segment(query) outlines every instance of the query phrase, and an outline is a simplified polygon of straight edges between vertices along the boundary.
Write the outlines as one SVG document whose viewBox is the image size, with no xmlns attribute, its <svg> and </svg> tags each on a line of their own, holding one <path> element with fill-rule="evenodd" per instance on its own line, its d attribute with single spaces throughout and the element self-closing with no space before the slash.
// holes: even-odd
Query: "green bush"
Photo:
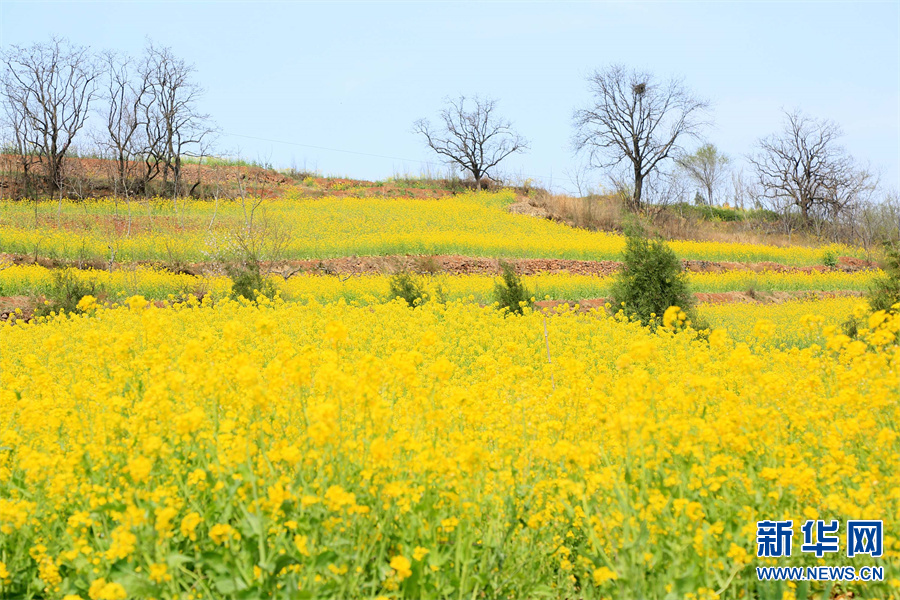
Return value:
<svg viewBox="0 0 900 600">
<path fill-rule="evenodd" d="M 389 300 L 393 300 L 399 297 L 406 301 L 409 306 L 413 308 L 419 306 L 430 299 L 441 303 L 446 301 L 446 290 L 439 278 L 432 275 L 421 277 L 406 269 L 401 269 L 393 274 L 389 281 L 390 290 L 389 295 Z"/>
<path fill-rule="evenodd" d="M 515 271 L 513 265 L 505 261 L 500 261 L 501 275 L 501 281 L 495 284 L 494 293 L 494 300 L 499 303 L 499 309 L 508 309 L 511 313 L 522 315 L 525 307 L 531 307 L 532 303 L 532 294 L 524 285 L 519 276 Z"/>
<path fill-rule="evenodd" d="M 426 299 L 427 292 L 422 281 L 407 270 L 400 270 L 392 275 L 389 282 L 390 288 L 390 299 L 401 298 L 406 301 L 409 306 L 413 308 L 423 303 Z"/>
<path fill-rule="evenodd" d="M 34 311 L 34 316 L 45 316 L 51 313 L 78 313 L 82 312 L 78 307 L 79 302 L 86 296 L 92 296 L 96 297 L 103 294 L 103 288 L 95 282 L 83 280 L 78 277 L 73 269 L 68 268 L 53 271 L 51 286 L 44 295 L 44 302 L 38 304 Z"/>
<path fill-rule="evenodd" d="M 734 222 L 742 220 L 742 214 L 736 210 L 722 207 L 705 205 L 697 207 L 697 209 L 705 220 L 713 221 Z"/>
<path fill-rule="evenodd" d="M 638 320 L 643 324 L 656 327 L 668 307 L 679 306 L 688 316 L 695 328 L 699 328 L 694 308 L 694 299 L 689 289 L 687 278 L 680 261 L 675 254 L 662 239 L 648 239 L 644 230 L 638 225 L 633 224 L 626 228 L 626 247 L 622 260 L 624 265 L 615 278 L 612 289 L 612 297 L 615 305 L 631 318 Z"/>
<path fill-rule="evenodd" d="M 744 213 L 735 209 L 716 206 L 711 206 L 703 204 L 699 205 L 692 205 L 684 202 L 671 205 L 671 210 L 680 212 L 682 214 L 706 221 L 716 221 L 733 222 L 742 220 L 744 217 Z"/>
<path fill-rule="evenodd" d="M 826 250 L 823 255 L 823 264 L 828 267 L 832 268 L 837 265 L 837 254 L 831 250 Z"/>
<path fill-rule="evenodd" d="M 885 257 L 881 265 L 884 275 L 875 280 L 867 295 L 867 300 L 872 311 L 884 310 L 888 311 L 892 306 L 900 301 L 900 248 L 888 246 L 885 251 Z"/>
<path fill-rule="evenodd" d="M 255 301 L 260 295 L 269 298 L 273 298 L 277 292 L 273 282 L 265 276 L 258 261 L 253 260 L 226 266 L 226 273 L 232 281 L 231 297 L 235 299 L 242 297 L 248 300 Z"/>
</svg>

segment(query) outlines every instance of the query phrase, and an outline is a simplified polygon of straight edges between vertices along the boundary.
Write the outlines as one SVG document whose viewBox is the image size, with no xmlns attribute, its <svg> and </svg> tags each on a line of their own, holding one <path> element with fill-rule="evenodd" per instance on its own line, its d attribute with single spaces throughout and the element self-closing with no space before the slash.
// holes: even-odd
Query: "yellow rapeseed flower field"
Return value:
<svg viewBox="0 0 900 600">
<path fill-rule="evenodd" d="M 650 330 L 603 314 L 568 311 L 512 317 L 470 302 L 429 303 L 412 310 L 399 301 L 361 306 L 338 302 L 187 302 L 162 309 L 135 295 L 113 309 L 84 298 L 84 314 L 0 327 L 0 596 L 95 600 L 135 598 L 712 598 L 825 597 L 833 587 L 781 587 L 757 580 L 753 566 L 826 564 L 806 553 L 783 559 L 756 559 L 756 520 L 793 519 L 797 543 L 803 518 L 884 520 L 884 556 L 841 558 L 839 564 L 884 566 L 884 582 L 842 584 L 858 598 L 900 598 L 900 345 L 900 316 L 876 313 L 856 341 L 839 334 L 811 305 L 809 315 L 757 322 L 749 334 L 717 329 L 706 340 L 689 331 Z M 782 329 L 802 329 L 808 338 L 802 348 L 769 342 Z"/>
<path fill-rule="evenodd" d="M 343 256 L 456 254 L 472 256 L 560 258 L 595 260 L 616 258 L 625 246 L 622 235 L 576 229 L 547 220 L 506 212 L 505 207 L 516 199 L 514 192 L 508 191 L 462 194 L 442 199 L 378 198 L 289 198 L 266 200 L 253 212 L 253 200 L 212 202 L 185 199 L 123 200 L 119 198 L 38 203 L 0 200 L 0 252 L 72 259 L 94 259 L 180 261 L 196 262 L 208 260 L 228 247 L 235 232 L 251 223 L 276 233 L 284 242 L 284 258 L 326 258 Z M 771 261 L 794 265 L 822 264 L 826 256 L 861 255 L 857 249 L 836 245 L 819 248 L 781 247 L 736 243 L 677 241 L 670 243 L 679 257 L 687 259 L 752 262 Z"/>
<path fill-rule="evenodd" d="M 134 295 L 141 295 L 149 299 L 162 300 L 194 294 L 210 294 L 215 298 L 222 298 L 230 293 L 231 280 L 224 276 L 197 276 L 140 266 L 128 266 L 111 271 L 71 269 L 71 273 L 79 280 L 100 286 L 111 300 L 115 300 Z M 865 291 L 881 271 L 863 271 L 852 273 L 840 271 L 814 272 L 756 272 L 735 270 L 716 273 L 688 273 L 691 290 L 699 292 L 762 291 Z M 273 274 L 272 281 L 284 299 L 294 300 L 312 297 L 321 303 L 343 299 L 348 302 L 377 303 L 389 299 L 390 275 L 373 275 L 335 276 L 301 273 L 286 279 Z M 523 276 L 524 283 L 537 299 L 579 300 L 608 297 L 613 278 L 563 273 Z M 435 294 L 440 289 L 447 299 L 468 299 L 484 304 L 492 303 L 493 288 L 498 278 L 490 275 L 453 275 L 439 274 L 435 276 L 422 276 L 423 284 Z M 0 296 L 47 294 L 53 284 L 53 270 L 31 264 L 0 267 Z"/>
</svg>

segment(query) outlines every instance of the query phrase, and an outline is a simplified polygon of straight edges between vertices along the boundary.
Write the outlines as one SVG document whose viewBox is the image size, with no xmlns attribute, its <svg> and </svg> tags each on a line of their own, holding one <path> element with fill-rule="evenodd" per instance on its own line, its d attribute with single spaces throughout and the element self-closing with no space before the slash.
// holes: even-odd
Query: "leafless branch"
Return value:
<svg viewBox="0 0 900 600">
<path fill-rule="evenodd" d="M 663 162 L 681 153 L 680 140 L 686 137 L 696 137 L 706 122 L 704 118 L 709 104 L 691 94 L 678 79 L 658 85 L 649 73 L 630 70 L 620 65 L 615 65 L 596 71 L 588 79 L 594 98 L 592 105 L 574 113 L 575 134 L 573 140 L 576 151 L 586 153 L 591 164 L 596 168 L 613 169 L 623 163 L 627 164 L 633 173 L 634 185 L 631 192 L 630 206 L 634 210 L 641 210 L 644 179 Z"/>
<path fill-rule="evenodd" d="M 0 56 L 5 67 L 0 89 L 24 153 L 36 152 L 46 166 L 48 178 L 53 189 L 60 190 L 62 183 L 64 158 L 76 135 L 84 126 L 97 86 L 98 71 L 95 59 L 87 47 L 73 46 L 65 39 L 53 37 L 47 44 L 36 43 L 28 47 L 13 45 Z"/>
<path fill-rule="evenodd" d="M 447 106 L 440 111 L 441 127 L 435 129 L 426 118 L 414 122 L 413 132 L 423 135 L 429 147 L 448 163 L 473 176 L 477 189 L 481 189 L 482 178 L 488 175 L 490 170 L 511 154 L 528 150 L 528 141 L 513 130 L 510 122 L 496 115 L 496 100 L 477 97 L 473 98 L 474 107 L 468 111 L 465 96 L 460 96 L 458 100 L 446 99 Z"/>
<path fill-rule="evenodd" d="M 870 170 L 857 167 L 854 160 L 837 142 L 842 133 L 837 124 L 828 120 L 818 120 L 804 115 L 799 111 L 785 113 L 784 127 L 780 133 L 759 140 L 757 152 L 747 157 L 755 169 L 762 196 L 774 208 L 783 210 L 793 207 L 799 209 L 803 225 L 810 226 L 816 216 L 832 218 L 854 203 L 871 194 L 877 186 L 877 178 Z"/>
</svg>

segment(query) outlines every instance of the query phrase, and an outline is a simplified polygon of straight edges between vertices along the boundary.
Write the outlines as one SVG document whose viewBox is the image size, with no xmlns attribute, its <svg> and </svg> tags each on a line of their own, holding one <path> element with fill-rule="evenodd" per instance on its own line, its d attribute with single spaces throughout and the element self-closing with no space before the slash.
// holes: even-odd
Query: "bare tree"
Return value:
<svg viewBox="0 0 900 600">
<path fill-rule="evenodd" d="M 755 203 L 756 191 L 753 183 L 748 181 L 743 169 L 731 172 L 731 198 L 734 205 L 738 208 L 743 210 L 746 206 Z"/>
<path fill-rule="evenodd" d="M 446 99 L 447 106 L 439 112 L 442 123 L 439 128 L 433 128 L 427 119 L 419 119 L 414 124 L 414 132 L 424 136 L 429 147 L 449 163 L 472 175 L 476 183 L 476 188 L 480 190 L 482 179 L 490 170 L 511 154 L 528 150 L 528 141 L 513 130 L 510 122 L 496 115 L 496 100 L 474 97 L 474 108 L 467 110 L 465 96 L 460 96 L 458 100 Z"/>
<path fill-rule="evenodd" d="M 209 116 L 198 111 L 197 103 L 204 90 L 193 80 L 195 68 L 173 54 L 170 48 L 154 46 L 151 41 L 146 49 L 140 72 L 147 82 L 146 100 L 143 104 L 143 119 L 145 126 L 145 142 L 147 146 L 145 160 L 145 180 L 151 179 L 161 172 L 164 186 L 167 187 L 170 175 L 174 184 L 173 195 L 177 196 L 180 190 L 183 158 L 189 156 L 199 156 L 207 154 L 208 146 L 215 131 L 209 120 Z"/>
<path fill-rule="evenodd" d="M 146 151 L 145 142 L 142 132 L 146 125 L 144 121 L 146 115 L 142 108 L 147 101 L 150 85 L 148 72 L 138 68 L 130 57 L 109 51 L 102 55 L 105 72 L 105 88 L 102 94 L 106 104 L 99 111 L 104 120 L 106 134 L 102 139 L 101 146 L 105 146 L 110 152 L 115 163 L 115 174 L 113 178 L 116 194 L 121 190 L 127 200 L 138 184 L 132 182 L 135 169 L 133 164 Z"/>
<path fill-rule="evenodd" d="M 702 187 L 706 196 L 705 200 L 710 207 L 714 204 L 714 193 L 727 174 L 728 165 L 730 161 L 729 157 L 719 152 L 714 145 L 707 143 L 696 150 L 693 154 L 682 156 L 677 159 L 678 164 L 688 175 L 692 180 Z"/>
<path fill-rule="evenodd" d="M 799 111 L 785 112 L 785 122 L 782 132 L 759 140 L 757 152 L 747 158 L 755 168 L 762 195 L 774 206 L 782 209 L 794 207 L 799 209 L 802 225 L 809 227 L 815 217 L 829 218 L 839 213 L 852 203 L 873 192 L 877 185 L 876 177 L 870 171 L 857 167 L 853 159 L 837 142 L 842 133 L 837 124 L 829 120 L 818 120 L 804 115 Z"/>
<path fill-rule="evenodd" d="M 5 65 L 2 90 L 8 111 L 12 112 L 14 122 L 21 124 L 21 131 L 27 146 L 37 152 L 42 161 L 46 161 L 47 173 L 52 189 L 59 190 L 62 184 L 64 158 L 75 136 L 83 127 L 96 91 L 97 68 L 93 56 L 86 47 L 73 46 L 62 38 L 53 38 L 46 44 L 36 43 L 29 47 L 14 45 L 2 53 L 2 61 Z"/>
<path fill-rule="evenodd" d="M 574 187 L 574 192 L 577 196 L 582 198 L 594 195 L 598 192 L 590 179 L 590 164 L 581 163 L 573 168 L 564 170 L 563 174 Z"/>
<path fill-rule="evenodd" d="M 708 102 L 695 97 L 676 79 L 658 85 L 649 73 L 629 70 L 618 64 L 594 72 L 588 79 L 594 99 L 590 107 L 576 111 L 574 115 L 575 136 L 573 141 L 576 151 L 586 152 L 592 165 L 597 168 L 612 169 L 625 162 L 633 173 L 633 185 L 628 203 L 634 211 L 642 209 L 642 196 L 644 181 L 662 162 L 682 152 L 679 142 L 683 137 L 696 137 L 705 124 L 704 115 L 709 106 Z"/>
<path fill-rule="evenodd" d="M 18 103 L 10 101 L 10 97 L 15 97 L 17 91 L 8 87 L 11 83 L 6 77 L 0 83 L 3 89 L 0 93 L 5 100 L 3 104 L 3 127 L 8 131 L 11 148 L 14 155 L 12 159 L 17 171 L 21 168 L 22 178 L 22 187 L 27 197 L 30 187 L 31 166 L 40 160 L 30 141 L 29 121 L 25 112 L 17 109 Z"/>
<path fill-rule="evenodd" d="M 894 190 L 887 193 L 878 201 L 869 200 L 853 204 L 847 208 L 847 224 L 852 230 L 852 240 L 847 240 L 858 244 L 863 247 L 869 256 L 874 248 L 887 244 L 897 244 L 900 240 L 900 195 Z"/>
<path fill-rule="evenodd" d="M 663 213 L 670 204 L 682 204 L 686 203 L 692 190 L 690 180 L 682 170 L 675 168 L 657 169 L 645 178 L 643 194 L 647 201 L 644 207 L 645 212 L 652 219 Z"/>
</svg>

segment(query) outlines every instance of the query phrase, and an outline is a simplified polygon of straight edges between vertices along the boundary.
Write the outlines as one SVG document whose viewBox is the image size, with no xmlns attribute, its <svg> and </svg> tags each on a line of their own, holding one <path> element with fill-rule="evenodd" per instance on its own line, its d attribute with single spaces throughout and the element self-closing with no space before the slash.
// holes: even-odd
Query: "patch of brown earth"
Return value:
<svg viewBox="0 0 900 600">
<path fill-rule="evenodd" d="M 208 188 L 205 193 L 212 194 L 211 189 L 216 188 L 222 196 L 236 196 L 241 188 L 250 196 L 279 197 L 290 190 L 300 189 L 304 196 L 312 197 L 331 196 L 395 197 L 438 198 L 453 194 L 437 180 L 433 188 L 422 182 L 420 187 L 389 181 L 379 185 L 371 181 L 342 178 L 313 177 L 309 186 L 300 180 L 275 170 L 250 165 L 214 164 L 196 164 L 186 163 L 182 165 L 183 180 L 187 194 L 198 181 Z M 112 186 L 117 167 L 116 161 L 91 158 L 66 157 L 67 171 L 72 178 L 80 182 L 81 194 L 85 197 L 99 197 L 115 195 L 116 191 Z M 0 191 L 4 197 L 18 197 L 23 191 L 19 175 L 20 167 L 15 156 L 0 153 L 0 173 L 6 173 L 0 179 Z M 138 173 L 144 165 L 132 162 L 129 167 Z M 38 165 L 36 173 L 42 172 Z"/>
<path fill-rule="evenodd" d="M 15 314 L 17 309 L 21 311 L 19 318 L 27 320 L 34 308 L 34 300 L 27 296 L 5 296 L 0 298 L 0 321 L 4 321 L 8 320 Z"/>
<path fill-rule="evenodd" d="M 516 214 L 520 214 L 540 218 L 550 218 L 550 213 L 546 208 L 532 204 L 525 199 L 521 198 L 516 202 L 507 206 L 508 213 Z"/>
<path fill-rule="evenodd" d="M 857 270 L 872 268 L 877 268 L 877 264 L 871 261 L 860 259 L 854 257 L 842 256 L 837 259 L 837 266 L 841 268 L 847 268 Z"/>
<path fill-rule="evenodd" d="M 686 270 L 694 272 L 709 272 L 742 271 L 763 272 L 767 271 L 784 273 L 793 272 L 811 273 L 816 272 L 827 272 L 833 270 L 841 270 L 847 272 L 852 272 L 869 269 L 877 268 L 876 264 L 856 259 L 859 264 L 846 264 L 831 268 L 823 265 L 803 266 L 793 266 L 767 261 L 755 263 L 730 262 L 724 261 L 720 262 L 697 260 L 682 260 L 682 264 Z"/>
<path fill-rule="evenodd" d="M 841 297 L 863 297 L 865 292 L 855 291 L 801 291 L 795 292 L 775 291 L 773 292 L 758 292 L 752 293 L 745 292 L 693 293 L 698 303 L 713 304 L 741 303 L 760 304 L 779 304 L 790 301 L 805 300 L 814 300 Z M 548 300 L 534 302 L 535 310 L 552 310 L 567 303 L 570 307 L 579 306 L 579 312 L 589 312 L 594 309 L 603 309 L 610 299 L 606 298 L 575 300 Z"/>
<path fill-rule="evenodd" d="M 365 274 L 388 273 L 403 269 L 421 272 L 444 272 L 455 275 L 470 274 L 494 275 L 500 273 L 499 259 L 492 258 L 445 255 L 441 256 L 405 256 L 349 257 L 319 260 L 287 261 L 278 264 L 275 271 L 284 273 L 315 272 L 330 274 Z M 566 273 L 582 275 L 605 276 L 611 275 L 622 267 L 619 261 L 594 261 L 563 259 L 509 259 L 519 274 L 530 275 L 541 273 Z M 685 260 L 681 262 L 688 272 L 721 272 L 735 270 L 758 272 L 768 271 L 809 273 L 816 272 L 827 272 L 833 269 L 823 266 L 813 266 L 797 267 L 770 262 L 748 263 Z M 868 265 L 848 266 L 841 269 L 850 272 L 873 268 Z"/>
<path fill-rule="evenodd" d="M 389 256 L 355 256 L 325 259 L 286 260 L 267 265 L 273 273 L 288 277 L 300 273 L 351 275 L 392 273 L 403 269 L 423 273 L 442 272 L 453 275 L 475 274 L 495 275 L 500 273 L 500 259 L 454 255 L 393 255 Z M 519 274 L 525 275 L 566 273 L 593 276 L 609 276 L 622 268 L 619 261 L 604 260 L 598 261 L 563 259 L 526 258 L 522 259 L 507 259 Z M 853 272 L 876 268 L 873 263 L 856 259 L 857 263 L 831 268 L 819 265 L 799 267 L 770 262 L 750 263 L 683 260 L 682 265 L 688 272 L 707 272 L 714 273 L 736 270 L 757 272 L 808 273 L 838 270 Z M 109 262 L 102 259 L 48 259 L 29 255 L 0 253 L 0 260 L 16 264 L 37 264 L 50 268 L 70 266 L 80 268 L 109 269 Z M 138 264 L 195 275 L 220 273 L 220 267 L 212 263 L 170 264 L 163 261 L 139 261 Z M 115 261 L 111 266 L 115 269 L 127 266 Z"/>
<path fill-rule="evenodd" d="M 740 291 L 713 293 L 705 293 L 699 292 L 694 294 L 698 303 L 707 303 L 711 304 L 732 303 L 779 304 L 790 301 L 799 300 L 817 300 L 841 297 L 863 297 L 866 292 L 851 290 L 827 291 L 811 291 L 756 291 L 752 292 Z"/>
<path fill-rule="evenodd" d="M 474 274 L 495 275 L 500 273 L 499 259 L 491 258 L 450 255 L 448 256 L 415 256 L 347 257 L 321 260 L 283 261 L 276 265 L 272 272 L 283 274 L 292 274 L 302 272 L 333 274 L 369 274 L 390 273 L 405 269 L 417 272 L 442 272 L 453 275 Z M 510 259 L 518 274 L 533 275 L 539 273 L 567 273 L 602 276 L 611 274 L 619 268 L 620 263 L 613 261 L 584 261 L 560 259 Z"/>
</svg>

